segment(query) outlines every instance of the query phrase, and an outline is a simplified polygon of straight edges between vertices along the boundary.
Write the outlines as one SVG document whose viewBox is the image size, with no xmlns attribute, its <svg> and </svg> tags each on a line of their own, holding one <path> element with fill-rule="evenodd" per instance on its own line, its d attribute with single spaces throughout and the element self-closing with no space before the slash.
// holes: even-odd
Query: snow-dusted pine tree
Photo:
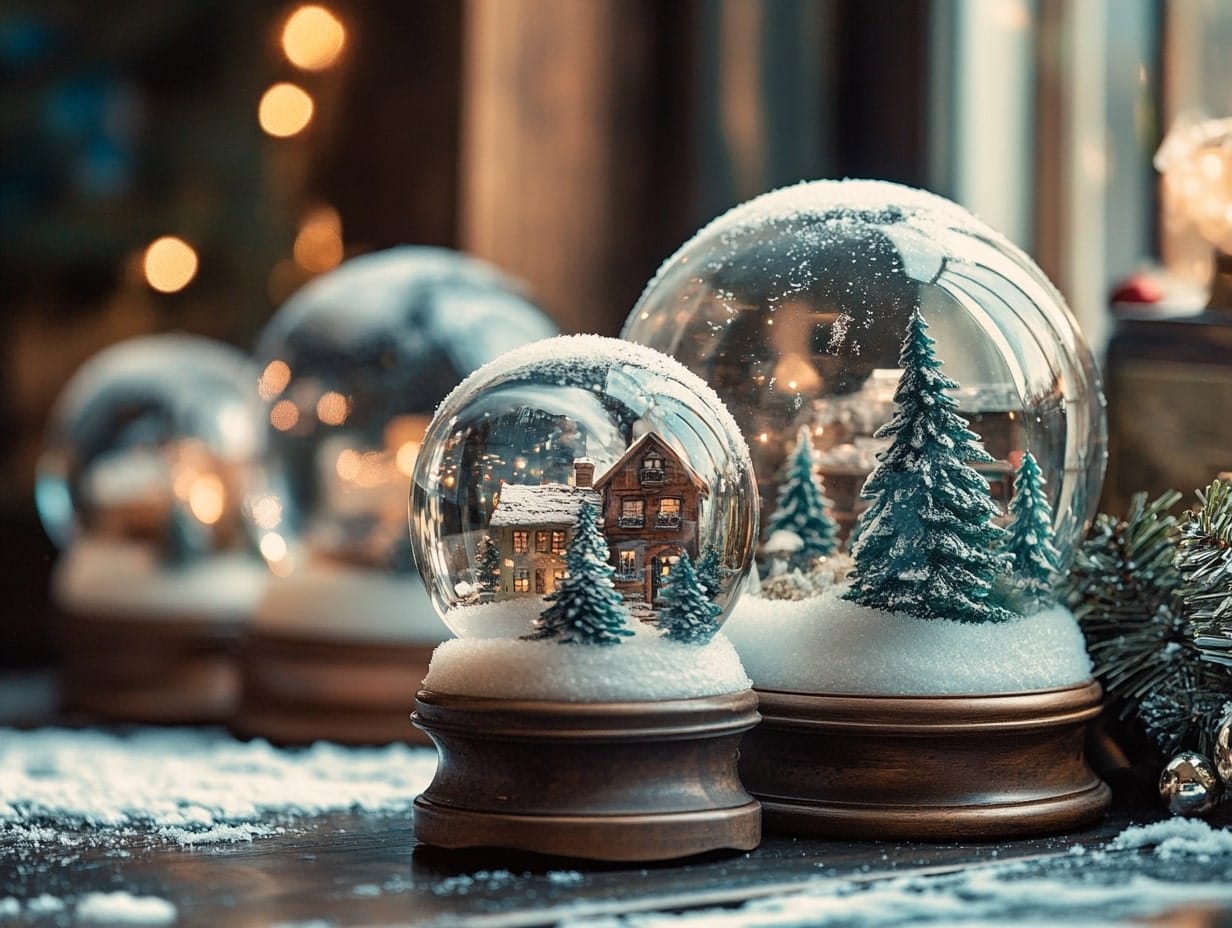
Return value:
<svg viewBox="0 0 1232 928">
<path fill-rule="evenodd" d="M 792 561 L 798 565 L 807 565 L 816 558 L 831 554 L 837 548 L 837 526 L 828 510 L 832 503 L 824 494 L 824 485 L 816 469 L 810 431 L 807 425 L 799 429 L 796 442 L 780 475 L 776 510 L 769 516 L 764 537 L 769 538 L 779 531 L 789 531 L 799 536 L 803 544 Z"/>
<path fill-rule="evenodd" d="M 994 581 L 1008 568 L 1008 556 L 1001 552 L 1005 531 L 990 521 L 1000 513 L 986 481 L 969 463 L 992 461 L 964 419 L 955 413 L 955 402 L 946 391 L 959 386 L 940 372 L 941 364 L 933 350 L 935 342 L 926 333 L 928 327 L 917 308 L 909 324 L 899 357 L 903 373 L 895 394 L 896 415 L 875 434 L 892 440 L 890 447 L 878 454 L 878 464 L 860 492 L 870 508 L 861 516 L 858 539 L 852 551 L 855 566 L 845 598 L 862 605 L 923 618 L 945 618 L 969 622 L 1009 621 L 1016 615 L 988 599 Z"/>
<path fill-rule="evenodd" d="M 707 592 L 703 587 L 688 555 L 685 551 L 672 569 L 667 582 L 660 592 L 661 608 L 658 615 L 658 624 L 667 639 L 690 644 L 705 644 L 711 640 L 718 628 L 715 619 L 722 609 L 711 601 Z"/>
<path fill-rule="evenodd" d="M 1045 481 L 1036 460 L 1030 451 L 1025 451 L 1015 475 L 1013 494 L 1009 508 L 1012 517 L 1004 547 L 1012 559 L 1012 586 L 1016 595 L 1012 599 L 1029 611 L 1036 611 L 1043 605 L 1054 600 L 1054 590 L 1059 570 L 1059 553 L 1054 544 L 1052 524 L 1053 513 L 1044 491 Z"/>
<path fill-rule="evenodd" d="M 612 581 L 614 569 L 608 562 L 608 545 L 598 526 L 598 508 L 588 502 L 580 508 L 573 536 L 566 550 L 566 575 L 555 592 L 545 598 L 550 604 L 533 623 L 532 632 L 524 637 L 531 640 L 553 639 L 564 644 L 614 645 L 634 633 L 628 626 L 629 612 Z"/>
<path fill-rule="evenodd" d="M 714 543 L 707 543 L 704 547 L 696 567 L 697 581 L 703 589 L 707 597 L 713 600 L 722 591 L 722 568 L 719 549 Z"/>
<path fill-rule="evenodd" d="M 481 593 L 499 593 L 501 580 L 501 554 L 498 544 L 489 536 L 485 535 L 478 544 L 476 551 L 476 561 L 477 587 Z"/>
</svg>

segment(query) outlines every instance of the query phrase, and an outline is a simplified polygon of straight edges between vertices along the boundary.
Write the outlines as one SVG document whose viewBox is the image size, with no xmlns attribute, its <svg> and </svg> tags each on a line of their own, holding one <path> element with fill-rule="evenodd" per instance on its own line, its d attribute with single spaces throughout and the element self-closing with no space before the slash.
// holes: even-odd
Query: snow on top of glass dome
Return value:
<svg viewBox="0 0 1232 928">
<path fill-rule="evenodd" d="M 616 369 L 623 364 L 656 371 L 659 376 L 639 385 L 642 391 L 655 396 L 679 401 L 687 406 L 693 404 L 695 395 L 703 399 L 718 421 L 719 429 L 729 437 L 731 454 L 739 461 L 749 461 L 749 450 L 742 433 L 727 407 L 715 391 L 677 360 L 658 351 L 635 343 L 591 334 L 561 336 L 530 343 L 508 352 L 484 365 L 469 376 L 450 393 L 436 410 L 438 415 L 472 392 L 477 385 L 515 377 L 533 369 L 541 376 L 554 380 L 558 386 L 580 387 L 589 390 L 597 388 L 595 376 L 618 376 Z"/>
</svg>

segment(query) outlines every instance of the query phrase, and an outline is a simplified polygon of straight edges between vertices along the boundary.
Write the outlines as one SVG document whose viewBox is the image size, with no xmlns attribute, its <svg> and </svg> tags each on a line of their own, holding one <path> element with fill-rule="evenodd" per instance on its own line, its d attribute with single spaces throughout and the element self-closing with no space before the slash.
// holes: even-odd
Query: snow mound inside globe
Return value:
<svg viewBox="0 0 1232 928">
<path fill-rule="evenodd" d="M 672 576 L 685 558 L 701 571 L 708 558 L 710 601 L 718 605 L 715 628 L 730 614 L 747 576 L 757 531 L 756 493 L 747 445 L 722 402 L 706 384 L 674 360 L 643 346 L 597 336 L 565 336 L 518 348 L 475 372 L 443 401 L 426 433 L 412 482 L 412 548 L 437 612 L 456 635 L 476 641 L 498 639 L 505 644 L 527 634 L 571 576 L 566 569 L 587 506 L 587 529 L 602 541 L 583 566 L 610 603 L 604 614 L 633 633 L 610 647 L 542 641 L 516 642 L 521 651 L 541 651 L 550 662 L 563 659 L 557 651 L 610 651 L 616 663 L 663 638 L 656 626 Z"/>
<path fill-rule="evenodd" d="M 1055 605 L 1012 622 L 978 624 L 941 619 L 922 619 L 865 607 L 842 599 L 843 585 L 814 598 L 797 601 L 770 600 L 746 594 L 723 630 L 737 649 L 756 686 L 763 689 L 847 695 L 928 696 L 1024 692 L 1083 684 L 1091 678 L 1092 668 L 1077 621 L 1066 607 Z"/>
<path fill-rule="evenodd" d="M 742 691 L 752 685 L 731 642 L 720 632 L 707 644 L 698 646 L 662 640 L 656 632 L 643 625 L 634 636 L 618 646 L 604 647 L 517 640 L 459 638 L 444 642 L 435 650 L 423 685 L 434 692 L 465 696 L 585 702 L 666 700 L 706 697 Z"/>
<path fill-rule="evenodd" d="M 1044 474 L 1062 568 L 1094 515 L 1106 462 L 1104 398 L 1096 363 L 1063 299 L 1028 255 L 956 204 L 932 194 L 890 183 L 848 180 L 807 182 L 760 196 L 711 221 L 662 265 L 626 321 L 622 337 L 669 353 L 712 385 L 737 420 L 751 447 L 764 514 L 775 506 L 775 478 L 800 427 L 809 427 L 844 537 L 863 507 L 859 491 L 886 443 L 874 434 L 892 415 L 901 338 L 914 311 L 923 313 L 946 374 L 958 382 L 953 399 L 995 461 L 982 469 L 1004 514 L 1014 467 L 1025 451 L 1033 452 Z"/>
</svg>

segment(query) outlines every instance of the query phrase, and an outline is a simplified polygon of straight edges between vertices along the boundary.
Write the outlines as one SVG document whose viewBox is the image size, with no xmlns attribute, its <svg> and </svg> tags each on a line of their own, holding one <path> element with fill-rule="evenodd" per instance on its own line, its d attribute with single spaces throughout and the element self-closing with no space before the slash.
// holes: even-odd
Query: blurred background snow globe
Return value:
<svg viewBox="0 0 1232 928">
<path fill-rule="evenodd" d="M 822 668 L 828 654 L 874 653 L 880 645 L 860 621 L 823 643 L 784 632 L 775 655 L 792 652 L 782 667 L 748 656 L 776 636 L 766 624 L 787 616 L 778 599 L 796 602 L 802 615 L 844 611 L 853 564 L 847 549 L 869 499 L 860 496 L 868 476 L 899 439 L 905 443 L 888 471 L 920 467 L 919 452 L 956 455 L 954 477 L 974 497 L 955 504 L 954 523 L 979 524 L 981 534 L 962 539 L 964 557 L 1009 541 L 1016 473 L 1034 467 L 1032 517 L 1038 542 L 1047 545 L 1049 584 L 1064 571 L 1095 510 L 1106 462 L 1104 399 L 1095 362 L 1062 298 L 1028 256 L 956 204 L 925 192 L 877 181 L 815 181 L 765 194 L 712 221 L 664 263 L 627 320 L 622 337 L 668 352 L 710 383 L 730 408 L 751 446 L 763 506 L 759 588 L 750 603 L 767 604 L 747 632 L 742 618 L 731 631 L 757 684 L 814 691 L 916 687 L 926 692 L 999 686 L 1003 665 L 959 682 L 912 677 L 902 666 L 860 682 Z M 903 504 L 871 534 L 913 537 L 913 551 L 895 549 L 902 569 L 868 600 L 915 617 L 936 618 L 944 612 L 944 521 L 933 506 L 920 526 L 910 521 L 926 504 L 897 485 L 882 497 L 902 496 Z M 957 625 L 960 640 L 977 641 L 980 624 L 1011 627 L 1010 612 L 987 608 L 1002 560 L 977 566 L 969 593 L 954 593 L 951 622 L 935 624 L 927 635 Z M 1058 674 L 1086 679 L 1090 667 L 1071 615 L 1058 608 Z M 973 444 L 939 419 L 912 435 L 914 410 L 942 405 L 969 423 Z M 1036 629 L 1019 635 L 1027 652 L 1050 634 Z M 903 366 L 933 367 L 941 371 L 906 378 Z M 916 599 L 899 599 L 896 584 L 918 586 Z M 1055 603 L 1049 593 L 1046 608 L 1034 601 L 1020 612 L 1049 612 Z M 906 408 L 909 421 L 898 430 L 884 428 Z"/>
<path fill-rule="evenodd" d="M 409 483 L 426 426 L 436 405 L 465 375 L 512 347 L 554 334 L 556 328 L 511 279 L 484 262 L 445 249 L 405 246 L 354 258 L 302 288 L 278 310 L 257 340 L 258 392 L 266 404 L 268 442 L 263 481 L 250 495 L 245 507 L 261 552 L 275 576 L 247 644 L 249 684 L 240 726 L 244 731 L 292 741 L 331 736 L 346 740 L 381 741 L 411 733 L 404 717 L 415 688 L 418 652 L 437 643 L 445 632 L 429 605 L 411 562 L 407 529 Z M 320 713 L 297 702 L 292 672 L 312 675 Z M 328 733 L 322 728 L 342 704 L 356 717 Z M 308 654 L 304 642 L 333 650 Z M 340 673 L 348 659 L 355 674 Z"/>
<path fill-rule="evenodd" d="M 749 570 L 757 529 L 756 491 L 748 451 L 734 420 L 709 387 L 677 362 L 645 347 L 597 336 L 569 336 L 516 349 L 468 378 L 440 407 L 424 439 L 412 486 L 412 536 L 415 558 L 438 614 L 459 637 L 439 647 L 425 685 L 430 690 L 462 695 L 577 701 L 682 698 L 745 690 L 749 684 L 728 641 L 715 633 L 735 604 Z"/>
<path fill-rule="evenodd" d="M 250 360 L 238 350 L 206 338 L 179 334 L 138 337 L 105 349 L 82 366 L 65 387 L 52 412 L 37 473 L 36 502 L 45 529 L 62 552 L 53 577 L 53 598 L 66 617 L 64 666 L 67 702 L 116 716 L 152 720 L 222 718 L 238 692 L 238 677 L 229 668 L 181 664 L 175 656 L 195 647 L 207 654 L 251 617 L 269 576 L 251 548 L 241 512 L 244 495 L 257 470 L 265 439 Z"/>
</svg>

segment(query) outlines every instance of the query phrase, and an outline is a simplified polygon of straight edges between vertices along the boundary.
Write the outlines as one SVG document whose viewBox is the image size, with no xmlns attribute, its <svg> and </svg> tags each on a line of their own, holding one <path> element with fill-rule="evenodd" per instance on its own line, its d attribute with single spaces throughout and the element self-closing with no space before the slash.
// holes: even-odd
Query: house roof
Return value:
<svg viewBox="0 0 1232 928">
<path fill-rule="evenodd" d="M 685 461 L 659 436 L 653 432 L 647 432 L 630 445 L 626 452 L 594 483 L 595 489 L 601 489 L 633 458 L 637 455 L 646 453 L 653 448 L 660 451 L 682 470 L 702 495 L 708 496 L 709 490 L 707 485 Z"/>
<path fill-rule="evenodd" d="M 497 505 L 490 522 L 492 527 L 523 526 L 574 523 L 583 504 L 589 503 L 601 508 L 602 499 L 599 493 L 591 488 L 581 488 L 559 483 L 547 483 L 536 485 L 502 484 Z"/>
</svg>

